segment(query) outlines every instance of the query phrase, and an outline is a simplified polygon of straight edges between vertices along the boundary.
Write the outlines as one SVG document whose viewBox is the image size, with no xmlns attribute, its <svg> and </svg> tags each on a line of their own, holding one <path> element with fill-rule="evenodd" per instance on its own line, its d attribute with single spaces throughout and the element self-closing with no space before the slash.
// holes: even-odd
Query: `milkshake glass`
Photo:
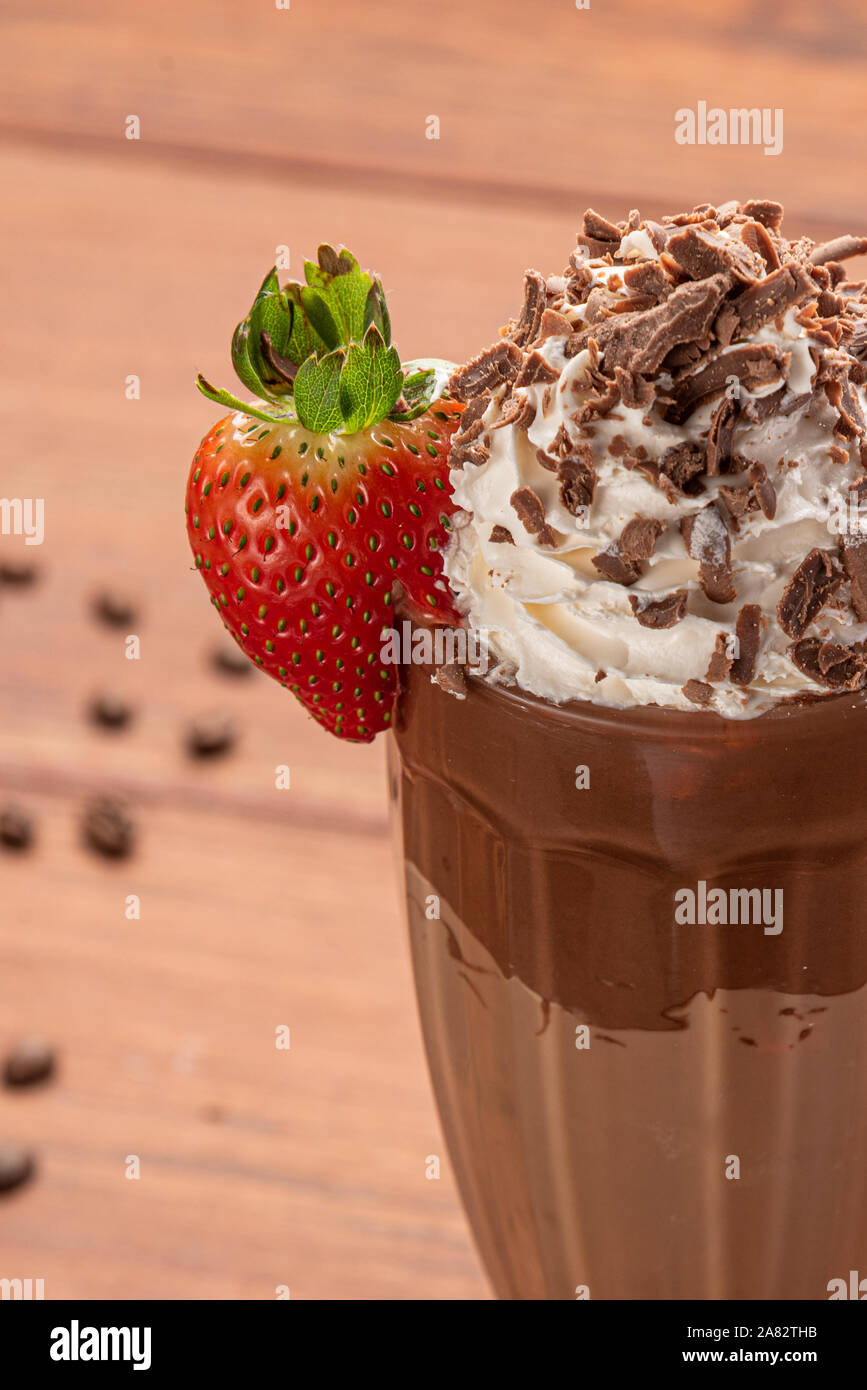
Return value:
<svg viewBox="0 0 867 1390">
<path fill-rule="evenodd" d="M 561 707 L 473 679 L 463 701 L 444 693 L 424 666 L 408 666 L 400 715 L 390 749 L 390 777 L 420 1014 L 433 1086 L 451 1160 L 478 1248 L 498 1297 L 535 1299 L 824 1299 L 830 1281 L 867 1268 L 867 1068 L 867 707 L 861 694 L 785 706 L 750 721 L 658 708 L 610 709 L 585 702 Z M 725 893 L 727 923 L 682 920 L 689 889 L 699 920 Z"/>
</svg>

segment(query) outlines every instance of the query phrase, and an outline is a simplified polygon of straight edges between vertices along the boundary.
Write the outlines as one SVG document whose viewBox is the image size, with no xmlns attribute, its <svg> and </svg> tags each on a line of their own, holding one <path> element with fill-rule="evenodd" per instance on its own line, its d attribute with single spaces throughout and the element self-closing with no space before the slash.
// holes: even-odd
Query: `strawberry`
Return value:
<svg viewBox="0 0 867 1390">
<path fill-rule="evenodd" d="M 306 284 L 279 285 L 275 269 L 266 277 L 249 313 L 235 331 L 231 350 L 236 373 L 258 399 L 250 405 L 198 377 L 199 390 L 231 411 L 206 434 L 193 460 L 187 486 L 187 529 L 196 563 L 224 624 L 254 663 L 289 689 L 327 730 L 346 739 L 366 742 L 389 726 L 397 693 L 397 667 L 382 661 L 383 630 L 393 627 L 396 600 L 440 623 L 460 622 L 442 573 L 442 551 L 448 540 L 451 500 L 446 456 L 462 408 L 442 393 L 449 365 L 430 361 L 403 365 L 390 341 L 390 322 L 380 281 L 360 269 L 353 255 L 321 245 L 316 263 L 305 262 Z"/>
</svg>

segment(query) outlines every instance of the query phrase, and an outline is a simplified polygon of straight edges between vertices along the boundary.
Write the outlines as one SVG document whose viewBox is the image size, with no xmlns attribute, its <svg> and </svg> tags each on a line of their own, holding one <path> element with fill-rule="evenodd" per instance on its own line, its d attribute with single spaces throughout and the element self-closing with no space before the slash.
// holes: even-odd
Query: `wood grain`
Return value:
<svg viewBox="0 0 867 1390">
<path fill-rule="evenodd" d="M 653 6 L 637 0 L 592 0 L 580 11 L 572 1 L 481 0 L 397 7 L 392 0 L 369 0 L 364 6 L 296 0 L 280 11 L 268 0 L 241 6 L 237 0 L 157 0 L 120 9 L 92 0 L 45 14 L 26 0 L 11 0 L 7 8 L 0 124 L 19 134 L 47 132 L 72 148 L 84 138 L 92 148 L 117 145 L 127 113 L 141 117 L 143 144 L 159 159 L 224 161 L 228 172 L 257 165 L 276 179 L 292 174 L 355 189 L 362 183 L 470 199 L 525 200 L 576 213 L 575 192 L 601 202 L 609 213 L 737 196 L 781 196 L 794 215 L 840 223 L 864 221 L 864 194 L 858 177 L 864 122 L 863 66 L 867 43 L 867 15 L 857 0 L 797 0 L 772 8 L 762 0 L 735 0 L 717 8 L 676 0 Z M 674 143 L 674 113 L 699 101 L 727 108 L 783 108 L 786 144 L 777 158 L 750 147 L 682 147 Z M 425 139 L 425 118 L 439 116 L 440 140 Z"/>
<path fill-rule="evenodd" d="M 42 1033 L 60 1049 L 58 1080 L 29 1094 L 0 1091 L 0 1135 L 34 1147 L 40 1168 L 32 1185 L 0 1200 L 0 1277 L 44 1277 L 47 1297 L 271 1298 L 282 1283 L 298 1298 L 482 1298 L 488 1294 L 467 1234 L 429 1099 L 387 833 L 382 747 L 344 748 L 320 732 L 274 683 L 215 676 L 208 655 L 223 634 L 189 565 L 180 497 L 188 461 L 213 412 L 191 387 L 196 369 L 229 383 L 228 338 L 280 244 L 289 243 L 295 268 L 322 238 L 344 241 L 384 276 L 402 353 L 463 357 L 491 339 L 518 305 L 523 267 L 560 268 L 586 201 L 617 215 L 636 203 L 651 213 L 733 193 L 785 196 L 797 226 L 820 236 L 867 223 L 858 166 L 864 119 L 862 69 L 867 33 L 861 6 L 792 3 L 778 16 L 754 0 L 711 11 L 677 0 L 653 8 L 630 0 L 532 6 L 510 0 L 416 6 L 292 0 L 291 11 L 225 0 L 121 6 L 84 0 L 71 7 L 7 0 L 1 24 L 5 75 L 0 94 L 3 290 L 0 495 L 44 497 L 47 532 L 33 589 L 0 589 L 0 802 L 21 801 L 37 816 L 38 846 L 26 857 L 0 851 L 0 1051 L 24 1033 Z M 702 99 L 720 105 L 785 107 L 785 152 L 775 160 L 752 148 L 681 148 L 673 142 L 673 111 Z M 137 819 L 140 846 L 129 863 L 107 867 L 80 848 L 80 807 L 94 791 L 123 794 Z M 183 751 L 186 722 L 209 707 L 233 712 L 241 730 L 236 753 L 205 766 Z M 125 660 L 122 633 L 93 623 L 90 598 L 105 583 L 127 589 L 140 608 L 141 660 Z M 135 726 L 119 736 L 93 730 L 82 714 L 94 689 L 119 689 L 137 706 Z M 124 116 L 141 117 L 142 140 L 123 139 Z M 124 898 L 141 895 L 142 920 L 126 921 Z M 445 1161 L 439 1182 L 423 1176 L 429 1153 Z M 0 555 L 25 556 L 21 541 L 0 536 Z M 124 1178 L 126 1155 L 141 1157 L 141 1180 Z M 439 115 L 441 140 L 425 140 L 425 116 Z M 274 1048 L 277 1025 L 291 1027 L 291 1050 Z M 275 790 L 279 764 L 291 766 L 291 790 Z M 141 400 L 124 399 L 129 374 L 141 378 Z"/>
</svg>

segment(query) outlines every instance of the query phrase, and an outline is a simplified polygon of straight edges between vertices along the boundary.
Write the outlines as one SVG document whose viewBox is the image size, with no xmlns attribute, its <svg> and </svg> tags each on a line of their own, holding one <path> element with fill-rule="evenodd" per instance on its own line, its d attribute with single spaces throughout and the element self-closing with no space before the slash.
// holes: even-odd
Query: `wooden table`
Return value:
<svg viewBox="0 0 867 1390">
<path fill-rule="evenodd" d="M 382 747 L 344 748 L 320 732 L 273 683 L 217 676 L 207 658 L 220 633 L 189 562 L 180 501 L 187 462 L 213 411 L 191 388 L 196 369 L 229 384 L 228 337 L 281 243 L 299 264 L 321 239 L 344 241 L 384 276 L 402 353 L 460 357 L 482 346 L 518 305 L 523 267 L 560 268 L 586 202 L 615 217 L 636 204 L 650 214 L 729 195 L 784 197 L 794 224 L 818 236 L 867 225 L 861 167 L 865 17 L 858 4 L 791 4 L 778 20 L 758 0 L 711 13 L 680 0 L 653 7 L 629 0 L 533 5 L 501 0 L 409 6 L 292 0 L 291 9 L 231 0 L 54 6 L 7 0 L 2 23 L 3 250 L 2 495 L 45 498 L 46 536 L 33 589 L 0 592 L 0 803 L 23 802 L 38 819 L 38 845 L 26 856 L 0 852 L 0 1049 L 24 1034 L 44 1034 L 60 1051 L 57 1081 L 26 1092 L 0 1091 L 0 1136 L 34 1148 L 36 1180 L 0 1200 L 0 1277 L 44 1277 L 47 1297 L 273 1298 L 282 1284 L 297 1298 L 486 1298 L 487 1288 L 468 1236 L 428 1092 L 387 832 Z M 676 145 L 674 111 L 703 99 L 718 105 L 784 107 L 785 151 Z M 80 847 L 80 808 L 94 791 L 128 796 L 140 831 L 136 856 L 111 866 Z M 237 753 L 206 766 L 183 750 L 185 721 L 211 707 L 235 712 L 244 729 Z M 125 660 L 122 635 L 92 621 L 89 599 L 105 583 L 128 590 L 140 607 L 141 660 Z M 128 734 L 95 731 L 82 712 L 94 689 L 117 689 L 136 702 L 139 718 Z M 274 789 L 275 766 L 291 765 L 291 790 Z M 428 1154 L 442 1155 L 443 1178 L 425 1179 Z M 126 920 L 127 895 L 141 896 L 141 920 Z M 140 377 L 141 399 L 124 398 L 129 375 Z M 128 116 L 140 118 L 141 139 L 124 138 Z M 279 1027 L 290 1028 L 290 1050 L 274 1046 Z M 124 1176 L 130 1155 L 140 1158 L 140 1178 Z M 5 539 L 2 553 L 24 554 L 20 540 Z"/>
</svg>

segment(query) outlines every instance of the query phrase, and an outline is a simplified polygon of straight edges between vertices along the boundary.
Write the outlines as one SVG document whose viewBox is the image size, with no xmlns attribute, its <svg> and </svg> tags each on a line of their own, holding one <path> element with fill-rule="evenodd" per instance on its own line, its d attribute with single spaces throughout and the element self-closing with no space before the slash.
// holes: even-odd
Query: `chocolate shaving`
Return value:
<svg viewBox="0 0 867 1390">
<path fill-rule="evenodd" d="M 679 623 L 685 617 L 687 609 L 688 593 L 686 589 L 681 589 L 666 595 L 663 599 L 646 601 L 643 595 L 632 594 L 628 596 L 634 615 L 641 626 L 653 629 L 667 629 Z"/>
<path fill-rule="evenodd" d="M 614 368 L 615 381 L 623 404 L 626 408 L 645 409 L 652 403 L 655 397 L 655 392 L 652 382 L 643 377 L 628 371 L 620 366 Z"/>
<path fill-rule="evenodd" d="M 623 271 L 624 284 L 637 295 L 648 296 L 658 300 L 664 297 L 672 287 L 671 281 L 657 261 L 646 261 L 631 266 Z"/>
<path fill-rule="evenodd" d="M 807 402 L 809 395 L 794 396 L 785 384 L 776 391 L 757 398 L 749 398 L 741 404 L 741 417 L 752 423 L 761 423 L 776 414 L 786 415 Z"/>
<path fill-rule="evenodd" d="M 866 434 L 867 426 L 859 400 L 853 392 L 849 375 L 850 361 L 845 353 L 833 351 L 824 353 L 816 381 L 824 390 L 831 406 L 838 411 L 837 432 L 845 438 L 854 438 Z"/>
<path fill-rule="evenodd" d="M 502 544 L 515 544 L 512 534 L 508 529 L 498 524 L 493 526 L 489 538 L 490 542 Z"/>
<path fill-rule="evenodd" d="M 601 241 L 612 241 L 620 243 L 622 233 L 619 227 L 591 208 L 585 211 L 583 218 L 582 232 L 585 237 Z"/>
<path fill-rule="evenodd" d="M 809 625 L 813 622 L 826 604 L 843 582 L 844 576 L 835 562 L 833 554 L 814 548 L 798 566 L 787 585 L 777 607 L 777 620 L 786 634 L 795 639 L 800 639 Z"/>
<path fill-rule="evenodd" d="M 592 564 L 604 578 L 625 586 L 635 583 L 641 576 L 641 566 L 638 562 L 626 560 L 620 553 L 619 547 L 616 543 L 592 558 Z"/>
<path fill-rule="evenodd" d="M 579 234 L 576 239 L 578 245 L 584 248 L 591 260 L 604 259 L 613 265 L 613 254 L 619 244 L 613 241 L 597 239 L 589 237 L 584 234 Z"/>
<path fill-rule="evenodd" d="M 748 604 L 743 606 L 737 616 L 735 633 L 738 646 L 738 654 L 732 664 L 729 675 L 732 682 L 742 686 L 750 685 L 755 676 L 763 623 L 762 611 L 759 605 Z"/>
<path fill-rule="evenodd" d="M 780 203 L 770 200 L 748 200 L 740 209 L 749 218 L 759 222 L 773 232 L 778 234 L 782 224 L 784 209 Z"/>
<path fill-rule="evenodd" d="M 765 272 L 763 260 L 743 242 L 734 241 L 702 227 L 690 226 L 667 240 L 666 252 L 693 280 L 704 280 L 716 274 L 730 274 L 739 280 L 753 282 Z"/>
<path fill-rule="evenodd" d="M 775 489 L 767 474 L 765 467 L 759 463 L 754 463 L 750 466 L 749 475 L 752 491 L 759 508 L 767 519 L 773 519 L 776 513 L 777 497 Z"/>
<path fill-rule="evenodd" d="M 611 340 L 605 349 L 606 371 L 612 371 L 617 365 L 646 376 L 655 372 L 671 349 L 679 343 L 694 341 L 707 333 L 730 282 L 728 276 L 716 275 L 707 280 L 686 283 L 674 290 L 662 304 L 636 315 L 619 315 L 604 326 L 614 329 Z"/>
<path fill-rule="evenodd" d="M 706 682 L 715 683 L 726 679 L 732 667 L 733 659 L 729 652 L 730 643 L 728 634 L 721 632 L 716 635 L 714 651 L 711 656 L 705 678 Z"/>
<path fill-rule="evenodd" d="M 735 306 L 732 301 L 727 300 L 723 304 L 717 316 L 713 326 L 714 333 L 721 347 L 726 347 L 730 345 L 734 338 L 739 326 L 739 320 Z"/>
<path fill-rule="evenodd" d="M 709 704 L 714 694 L 712 686 L 704 682 L 691 678 L 682 688 L 682 692 L 692 703 L 702 706 Z"/>
<path fill-rule="evenodd" d="M 773 519 L 776 512 L 777 499 L 775 490 L 763 465 L 756 463 L 750 466 L 749 474 L 750 482 L 748 486 L 736 487 L 720 486 L 718 493 L 718 497 L 733 518 L 739 519 L 750 512 L 761 510 L 768 519 Z"/>
<path fill-rule="evenodd" d="M 698 562 L 700 583 L 707 598 L 713 602 L 724 604 L 731 602 L 736 597 L 731 568 L 731 544 L 728 529 L 714 504 L 710 503 L 701 512 L 682 519 L 680 524 L 683 537 L 689 555 Z"/>
<path fill-rule="evenodd" d="M 867 238 L 847 234 L 831 240 L 815 247 L 809 254 L 809 260 L 812 265 L 822 266 L 832 261 L 839 261 L 867 253 Z"/>
<path fill-rule="evenodd" d="M 573 515 L 578 516 L 592 504 L 597 478 L 592 461 L 592 452 L 588 446 L 584 446 L 585 452 L 568 455 L 560 460 L 558 465 L 559 491 L 560 499 L 564 508 Z"/>
<path fill-rule="evenodd" d="M 545 519 L 543 503 L 531 487 L 524 486 L 514 491 L 510 498 L 511 505 L 528 533 L 535 536 L 542 545 L 553 546 L 556 542 L 555 534 Z"/>
<path fill-rule="evenodd" d="M 536 455 L 537 460 L 541 467 L 548 471 L 555 472 L 559 469 L 559 459 L 551 456 L 545 451 L 537 448 Z"/>
<path fill-rule="evenodd" d="M 651 558 L 654 553 L 657 540 L 666 527 L 662 522 L 654 518 L 639 517 L 630 520 L 624 528 L 619 540 L 620 551 L 627 563 Z"/>
<path fill-rule="evenodd" d="M 768 271 L 773 271 L 780 267 L 780 258 L 776 247 L 766 227 L 758 221 L 750 221 L 743 225 L 740 233 L 742 241 L 756 254 L 762 259 Z"/>
<path fill-rule="evenodd" d="M 706 471 L 709 476 L 715 476 L 727 472 L 730 467 L 733 438 L 738 412 L 737 403 L 729 397 L 724 397 L 713 414 L 708 435 L 706 454 Z"/>
<path fill-rule="evenodd" d="M 618 541 L 607 549 L 592 558 L 592 564 L 605 578 L 626 586 L 635 582 L 642 574 L 641 562 L 652 557 L 658 537 L 664 529 L 663 523 L 653 518 L 634 517 L 624 528 Z"/>
<path fill-rule="evenodd" d="M 481 421 L 490 403 L 491 395 L 487 390 L 474 396 L 472 400 L 466 405 L 460 417 L 460 428 L 453 438 L 456 440 L 461 436 L 465 435 L 467 431 Z"/>
<path fill-rule="evenodd" d="M 558 370 L 552 367 L 538 351 L 532 351 L 525 359 L 522 367 L 514 383 L 515 388 L 522 388 L 541 383 L 547 384 L 558 380 L 560 374 Z"/>
<path fill-rule="evenodd" d="M 577 261 L 573 258 L 570 269 L 567 273 L 566 296 L 567 302 L 574 305 L 583 304 L 593 283 L 593 274 L 586 265 Z"/>
<path fill-rule="evenodd" d="M 536 341 L 543 341 L 550 337 L 568 336 L 572 331 L 572 325 L 566 316 L 553 309 L 547 308 L 543 311 Z"/>
<path fill-rule="evenodd" d="M 701 475 L 706 472 L 706 451 L 692 443 L 684 443 L 670 447 L 662 456 L 659 462 L 660 473 L 668 479 L 678 493 L 689 495 L 696 495 L 702 491 Z"/>
<path fill-rule="evenodd" d="M 867 623 L 867 538 L 856 531 L 854 535 L 842 534 L 839 538 L 839 545 L 843 566 L 850 585 L 850 596 L 853 609 L 859 621 Z M 849 487 L 850 495 L 858 507 L 859 523 L 864 514 L 863 509 L 867 503 L 867 476 L 860 479 Z"/>
<path fill-rule="evenodd" d="M 482 393 L 492 391 L 507 382 L 513 382 L 523 364 L 523 355 L 515 344 L 506 339 L 483 351 L 453 374 L 449 383 L 450 392 L 457 400 L 468 401 Z"/>
<path fill-rule="evenodd" d="M 535 340 L 538 334 L 543 312 L 546 306 L 547 291 L 544 278 L 534 270 L 529 270 L 525 273 L 524 286 L 524 301 L 521 313 L 514 330 L 510 335 L 515 345 L 522 346 Z"/>
<path fill-rule="evenodd" d="M 453 438 L 449 456 L 449 468 L 461 469 L 467 466 L 480 466 L 488 460 L 490 452 L 487 446 L 480 440 L 476 443 L 456 444 Z"/>
<path fill-rule="evenodd" d="M 489 429 L 493 431 L 512 425 L 517 429 L 528 430 L 534 421 L 536 413 L 536 405 L 526 396 L 513 394 L 506 401 L 496 419 L 489 425 Z"/>
<path fill-rule="evenodd" d="M 864 642 L 847 646 L 811 637 L 796 642 L 790 649 L 790 655 L 794 663 L 801 672 L 818 683 L 838 691 L 855 691 L 863 689 L 867 681 L 867 654 Z"/>
<path fill-rule="evenodd" d="M 803 268 L 793 263 L 787 263 L 747 289 L 730 304 L 737 317 L 739 331 L 745 335 L 751 334 L 767 323 L 781 316 L 792 306 L 801 304 L 804 300 L 815 294 L 815 286 L 810 277 Z"/>
<path fill-rule="evenodd" d="M 591 371 L 588 375 L 589 383 L 589 393 L 585 395 L 579 407 L 574 413 L 572 417 L 576 424 L 581 425 L 591 420 L 605 416 L 620 402 L 620 392 L 616 382 Z M 576 383 L 576 388 L 583 393 L 587 388 Z"/>
<path fill-rule="evenodd" d="M 671 402 L 665 412 L 666 420 L 681 424 L 700 403 L 726 390 L 731 378 L 736 377 L 744 391 L 753 391 L 762 386 L 784 380 L 787 358 L 772 343 L 746 344 L 710 358 L 701 369 L 674 385 L 669 394 Z"/>
</svg>

